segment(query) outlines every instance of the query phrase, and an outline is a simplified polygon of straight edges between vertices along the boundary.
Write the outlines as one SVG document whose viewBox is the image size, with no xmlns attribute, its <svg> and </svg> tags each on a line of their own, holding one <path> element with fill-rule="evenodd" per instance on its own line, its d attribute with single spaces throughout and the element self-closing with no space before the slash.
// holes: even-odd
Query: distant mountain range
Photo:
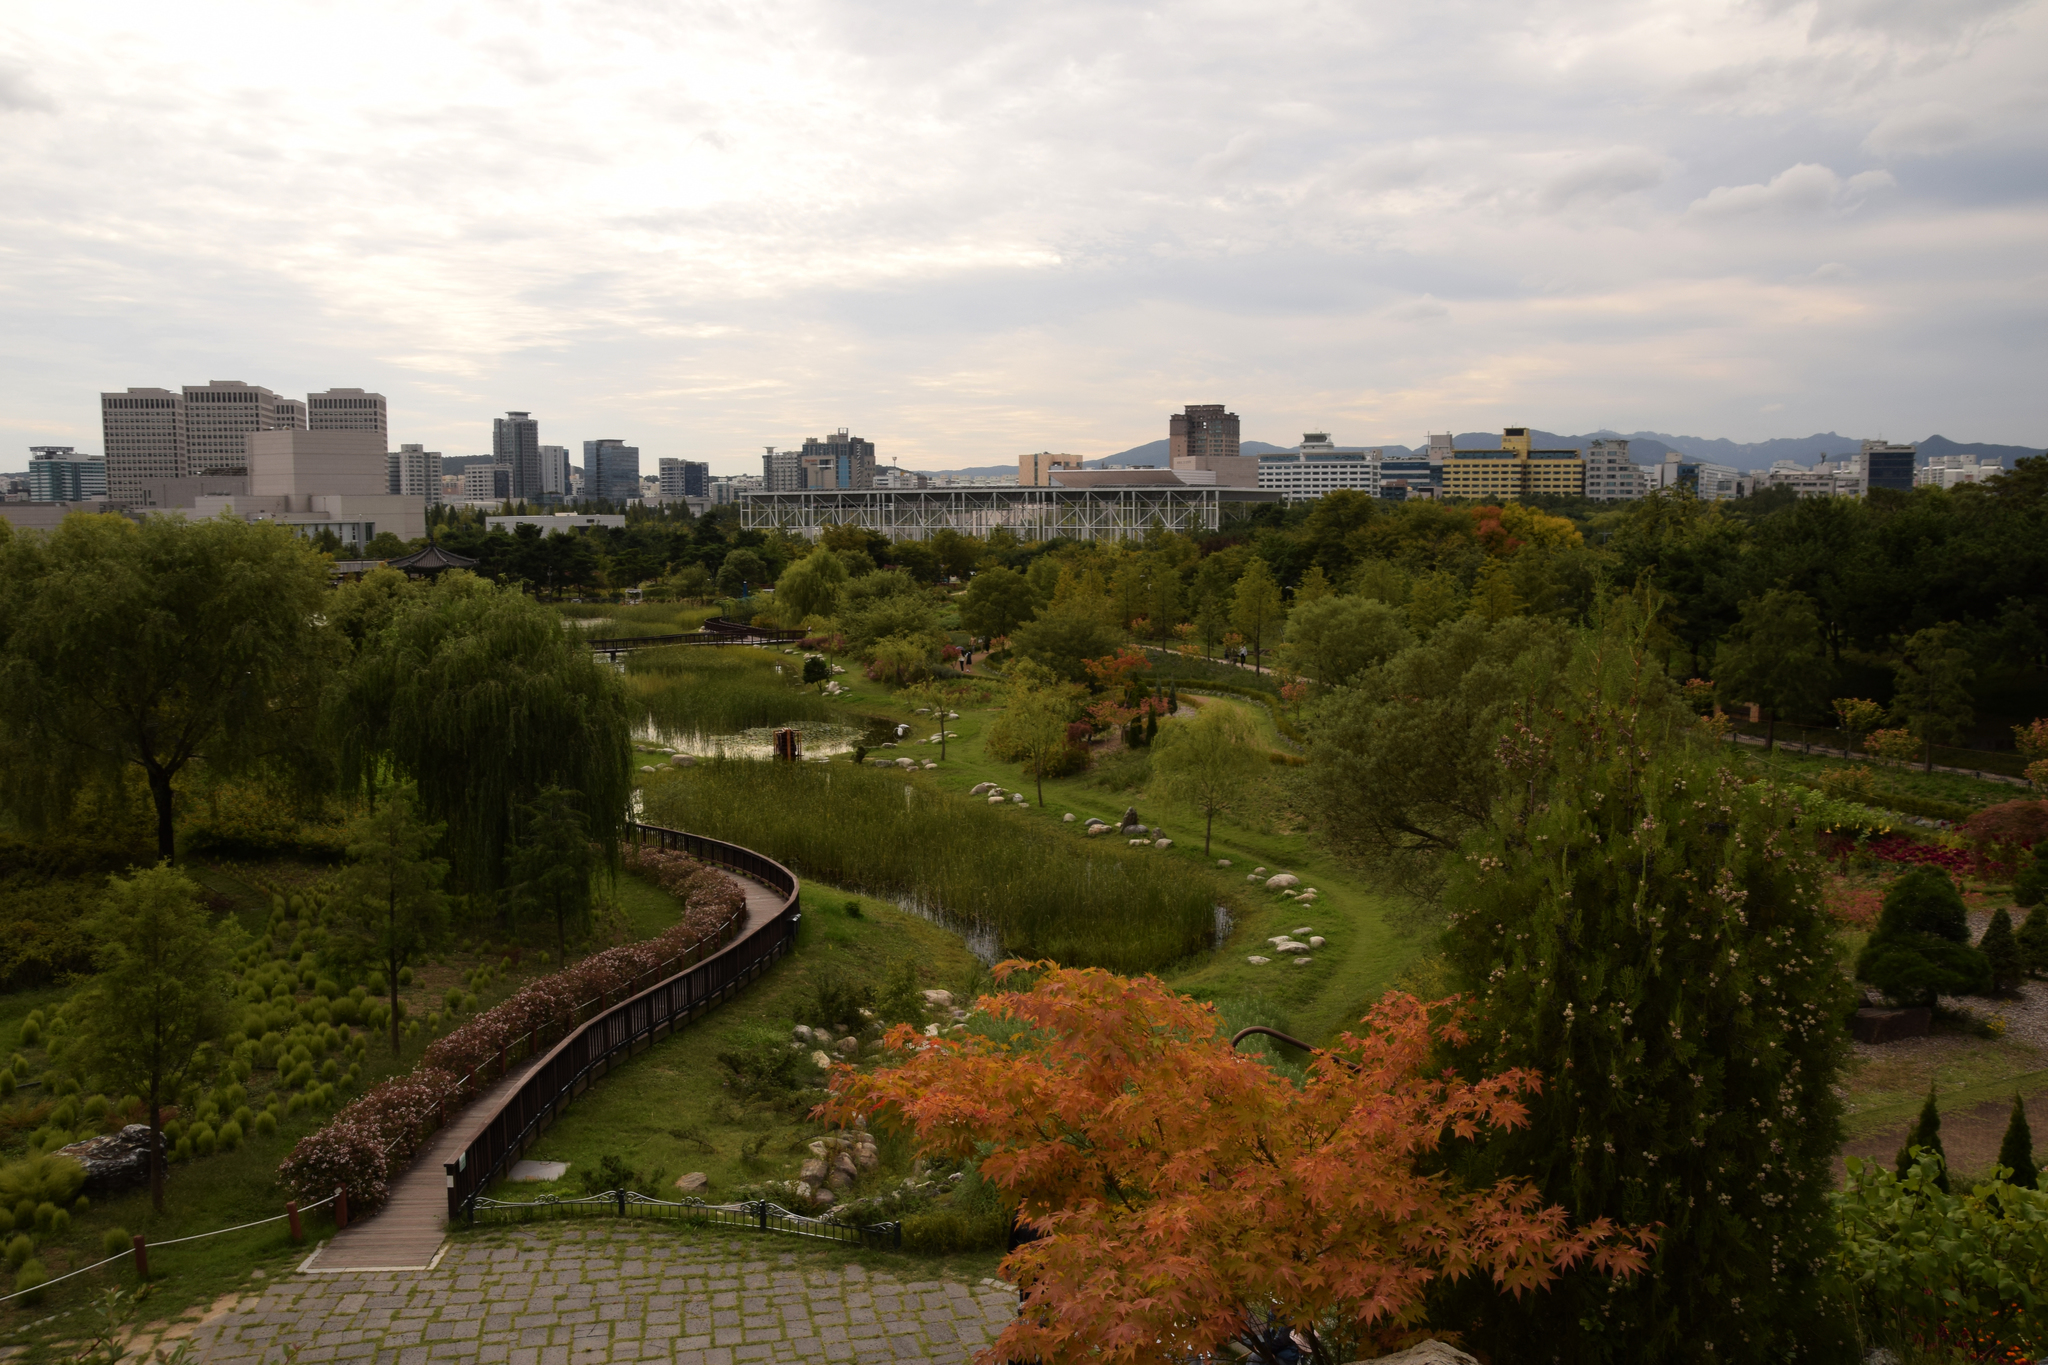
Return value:
<svg viewBox="0 0 2048 1365">
<path fill-rule="evenodd" d="M 1575 437 L 1531 429 L 1532 446 L 1538 449 L 1586 449 L 1594 439 L 1627 438 L 1631 455 L 1639 463 L 1660 463 L 1668 452 L 1744 470 L 1765 469 L 1780 459 L 1806 464 L 1857 453 L 1862 439 L 1829 432 L 1798 438 L 1779 438 L 1751 443 L 1642 431 L 1626 433 L 1603 429 Z M 2019 458 L 2044 454 L 2042 447 L 1956 442 L 1935 434 L 1917 442 L 1921 465 L 1934 455 L 1974 454 L 1981 459 L 1995 458 L 2009 468 Z M 1165 467 L 1169 461 L 1167 439 L 1160 439 L 1103 457 L 1084 460 L 1086 468 Z M 1457 449 L 1497 449 L 1501 445 L 1499 432 L 1468 432 L 1454 436 Z M 1015 462 L 998 465 L 921 472 L 968 477 L 987 477 L 1016 473 Z M 1239 447 L 1245 455 L 1280 452 L 1298 448 L 1247 440 Z M 1372 442 L 1387 455 L 1414 455 L 1427 448 Z"/>
</svg>

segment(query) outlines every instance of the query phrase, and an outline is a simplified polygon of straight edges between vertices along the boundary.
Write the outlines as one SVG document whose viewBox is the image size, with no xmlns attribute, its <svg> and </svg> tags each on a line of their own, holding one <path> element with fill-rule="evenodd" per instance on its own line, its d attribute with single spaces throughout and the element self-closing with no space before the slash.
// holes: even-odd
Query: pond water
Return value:
<svg viewBox="0 0 2048 1365">
<path fill-rule="evenodd" d="M 699 758 L 719 757 L 772 759 L 774 736 L 778 728 L 793 728 L 798 732 L 801 751 L 805 758 L 824 758 L 847 754 L 858 744 L 878 751 L 886 741 L 896 738 L 896 724 L 883 718 L 859 717 L 852 723 L 809 721 L 794 722 L 785 727 L 756 727 L 734 733 L 714 734 L 669 729 L 648 718 L 635 733 L 635 739 Z"/>
</svg>

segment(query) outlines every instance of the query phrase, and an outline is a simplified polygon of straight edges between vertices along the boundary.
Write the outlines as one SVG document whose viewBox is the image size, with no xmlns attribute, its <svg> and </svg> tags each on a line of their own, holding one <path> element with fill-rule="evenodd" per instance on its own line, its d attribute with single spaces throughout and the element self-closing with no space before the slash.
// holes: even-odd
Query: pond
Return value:
<svg viewBox="0 0 2048 1365">
<path fill-rule="evenodd" d="M 698 758 L 722 757 L 772 759 L 774 734 L 781 727 L 798 731 L 801 751 L 805 758 L 827 758 L 849 753 L 857 744 L 878 751 L 886 742 L 897 738 L 897 723 L 879 717 L 856 717 L 852 723 L 807 720 L 791 722 L 787 725 L 754 727 L 731 733 L 708 734 L 697 731 L 682 731 L 659 725 L 650 718 L 642 723 L 634 739 Z"/>
</svg>

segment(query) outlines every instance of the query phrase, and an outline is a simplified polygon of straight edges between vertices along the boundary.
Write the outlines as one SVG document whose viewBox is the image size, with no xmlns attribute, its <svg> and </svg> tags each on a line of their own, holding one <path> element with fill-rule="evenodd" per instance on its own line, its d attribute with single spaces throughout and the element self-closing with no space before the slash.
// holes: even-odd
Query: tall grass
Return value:
<svg viewBox="0 0 2048 1365">
<path fill-rule="evenodd" d="M 623 638 L 686 633 L 697 630 L 704 621 L 719 614 L 717 608 L 668 603 L 637 604 L 564 603 L 556 609 L 572 628 L 592 638 Z"/>
<path fill-rule="evenodd" d="M 832 719 L 836 713 L 823 696 L 800 685 L 802 658 L 745 646 L 692 646 L 645 650 L 628 656 L 626 681 L 631 695 L 657 729 L 676 734 L 728 734 L 756 727 Z"/>
<path fill-rule="evenodd" d="M 783 861 L 803 875 L 894 899 L 978 935 L 993 934 L 1002 953 L 1132 973 L 1157 969 L 1210 946 L 1218 889 L 1208 874 L 1164 854 L 1084 841 L 1073 833 L 1029 821 L 1023 813 L 905 783 L 899 773 L 848 766 L 715 760 L 657 782 L 646 798 L 649 821 L 728 839 Z"/>
</svg>

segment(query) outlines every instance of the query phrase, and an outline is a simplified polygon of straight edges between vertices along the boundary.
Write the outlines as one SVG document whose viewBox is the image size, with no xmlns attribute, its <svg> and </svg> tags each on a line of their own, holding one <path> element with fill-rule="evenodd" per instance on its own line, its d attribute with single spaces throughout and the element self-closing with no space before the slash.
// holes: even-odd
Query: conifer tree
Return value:
<svg viewBox="0 0 2048 1365">
<path fill-rule="evenodd" d="M 1997 1162 L 2012 1172 L 2007 1182 L 2015 1186 L 2031 1189 L 2038 1188 L 2038 1170 L 2033 1157 L 2033 1144 L 2023 1102 L 2017 1091 L 2014 1096 L 2009 1122 L 2002 1140 Z"/>
<path fill-rule="evenodd" d="M 1994 990 L 2001 992 L 2011 991 L 2024 981 L 2028 973 L 2020 942 L 2015 934 L 2008 911 L 2002 907 L 1995 911 L 1990 923 L 1978 946 L 1988 961 Z"/>
<path fill-rule="evenodd" d="M 2048 907 L 2037 904 L 2029 912 L 2017 934 L 2024 964 L 2030 974 L 2048 973 Z"/>
<path fill-rule="evenodd" d="M 1518 1297 L 1474 1281 L 1449 1292 L 1440 1307 L 1498 1360 L 1768 1359 L 1794 1346 L 1812 1351 L 1831 1329 L 1815 1317 L 1833 1240 L 1827 1202 L 1841 1110 L 1832 1088 L 1843 1061 L 1845 996 L 1821 899 L 1821 870 L 1784 797 L 1764 784 L 1744 785 L 1711 746 L 1689 744 L 1685 706 L 1649 655 L 1654 620 L 1638 605 L 1581 647 L 1558 705 L 1510 722 L 1497 748 L 1502 778 L 1492 816 L 1453 861 L 1444 901 L 1454 907 L 1443 945 L 1454 982 L 1474 1011 L 1457 1064 L 1466 1076 L 1525 1066 L 1545 1076 L 1527 1127 L 1465 1147 L 1450 1159 L 1487 1178 L 1527 1178 L 1576 1220 L 1603 1217 L 1660 1228 L 1650 1273 L 1624 1285 L 1572 1274 L 1544 1294 Z"/>
<path fill-rule="evenodd" d="M 1914 1165 L 1912 1150 L 1918 1148 L 1929 1151 L 1942 1159 L 1942 1171 L 1937 1183 L 1943 1193 L 1949 1190 L 1946 1156 L 1940 1134 L 1940 1117 L 1935 1090 L 1932 1085 L 1913 1128 L 1897 1155 L 1897 1172 L 1902 1181 Z"/>
</svg>

